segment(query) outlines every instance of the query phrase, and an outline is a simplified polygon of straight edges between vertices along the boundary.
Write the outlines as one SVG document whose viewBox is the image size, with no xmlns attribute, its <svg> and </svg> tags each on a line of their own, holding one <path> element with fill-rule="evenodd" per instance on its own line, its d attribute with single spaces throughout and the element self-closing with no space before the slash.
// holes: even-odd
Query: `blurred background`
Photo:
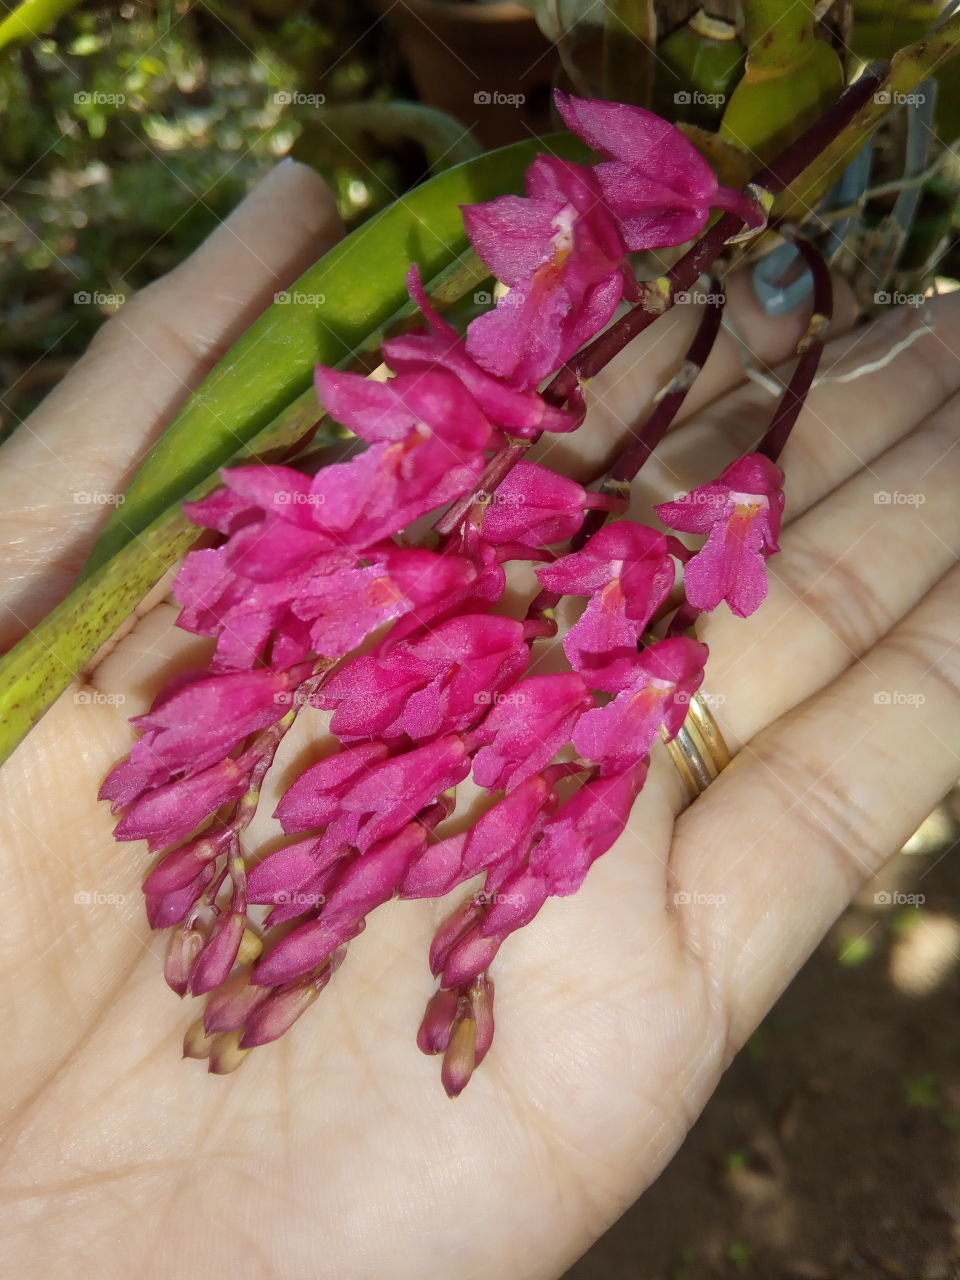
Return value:
<svg viewBox="0 0 960 1280">
<path fill-rule="evenodd" d="M 467 0 L 208 0 L 47 5 L 40 36 L 23 41 L 11 34 L 13 4 L 0 7 L 0 433 L 10 432 L 81 354 L 100 322 L 128 296 L 185 258 L 266 170 L 290 153 L 316 166 L 331 183 L 348 227 L 357 224 L 431 173 L 478 151 L 550 129 L 550 90 L 559 82 L 582 92 L 634 80 L 637 68 L 596 39 L 597 1 L 551 0 L 535 15 L 515 5 Z M 956 1013 L 960 991 L 960 868 L 947 854 L 958 838 L 960 803 L 955 796 L 937 811 L 877 882 L 865 888 L 737 1060 L 683 1149 L 653 1189 L 568 1274 L 567 1280 L 700 1280 L 745 1276 L 765 1280 L 960 1280 L 960 1075 Z M 706 29 L 691 2 L 658 0 L 660 88 L 691 128 L 714 128 L 711 98 L 742 72 L 742 50 L 726 33 L 735 5 L 713 0 Z M 911 230 L 915 271 L 955 276 L 956 172 L 943 164 L 924 178 Z M 835 2 L 819 6 L 848 40 L 855 15 L 865 56 L 883 54 L 921 33 L 939 5 Z M 949 97 L 941 133 L 953 138 Z M 885 225 L 882 203 L 868 235 Z M 893 129 L 886 151 L 899 155 Z"/>
</svg>

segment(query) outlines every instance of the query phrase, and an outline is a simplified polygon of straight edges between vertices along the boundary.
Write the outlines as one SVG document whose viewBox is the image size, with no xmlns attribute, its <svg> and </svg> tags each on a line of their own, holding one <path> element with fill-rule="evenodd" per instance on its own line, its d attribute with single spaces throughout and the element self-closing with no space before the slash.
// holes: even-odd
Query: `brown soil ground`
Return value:
<svg viewBox="0 0 960 1280">
<path fill-rule="evenodd" d="M 838 922 L 735 1062 L 677 1157 L 643 1198 L 566 1274 L 565 1280 L 738 1280 L 960 1280 L 960 1042 L 957 1013 L 960 996 L 960 867 L 956 792 Z M 903 899 L 919 893 L 922 904 Z"/>
</svg>

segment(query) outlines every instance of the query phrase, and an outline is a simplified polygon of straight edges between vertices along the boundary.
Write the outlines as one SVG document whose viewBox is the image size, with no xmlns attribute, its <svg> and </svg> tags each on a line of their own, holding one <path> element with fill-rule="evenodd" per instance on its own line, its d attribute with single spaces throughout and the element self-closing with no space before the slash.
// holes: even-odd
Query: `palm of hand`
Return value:
<svg viewBox="0 0 960 1280">
<path fill-rule="evenodd" d="M 948 744 L 958 696 L 949 663 L 960 518 L 951 507 L 951 395 L 960 378 L 949 344 L 957 309 L 939 308 L 938 336 L 923 338 L 873 379 L 825 384 L 815 392 L 786 457 L 789 526 L 764 608 L 746 623 L 717 613 L 703 630 L 712 652 L 706 684 L 737 759 L 680 820 L 681 785 L 661 752 L 622 841 L 594 869 L 577 897 L 551 901 L 533 924 L 509 940 L 496 964 L 498 1030 L 494 1048 L 462 1098 L 451 1104 L 412 1039 L 433 984 L 425 962 L 431 931 L 453 903 L 395 902 L 377 912 L 320 1001 L 282 1042 L 255 1052 L 234 1076 L 214 1081 L 195 1063 L 177 1064 L 177 1042 L 190 1017 L 160 981 L 163 940 L 146 929 L 138 887 L 148 860 L 112 840 L 110 814 L 94 800 L 99 780 L 132 741 L 126 718 L 143 710 L 174 668 L 202 662 L 203 646 L 173 629 L 174 607 L 157 602 L 97 666 L 85 701 L 67 692 L 3 770 L 2 856 L 8 893 L 0 998 L 10 1033 L 2 1070 L 9 1117 L 5 1133 L 5 1228 L 23 1275 L 59 1267 L 66 1275 L 164 1275 L 174 1263 L 193 1275 L 294 1276 L 557 1275 L 661 1169 L 708 1097 L 721 1070 L 851 893 L 948 787 L 957 768 Z M 771 403 L 757 388 L 739 387 L 739 360 L 727 344 L 717 350 L 690 402 L 694 412 L 644 474 L 635 512 L 643 520 L 651 502 L 708 477 L 755 438 Z M 560 442 L 550 463 L 582 474 L 639 413 L 689 336 L 691 317 L 680 317 L 625 355 L 594 390 L 599 408 L 581 443 Z M 303 717 L 285 745 L 263 813 L 314 749 L 320 720 Z M 945 695 L 923 713 L 905 705 L 877 708 L 875 690 L 914 688 L 929 669 L 943 675 Z M 299 242 L 250 270 L 250 303 L 291 276 L 304 249 Z M 838 337 L 824 364 L 858 365 L 890 347 L 889 331 Z M 872 492 L 924 488 L 925 508 L 874 508 Z M 46 575 L 7 593 L 18 614 L 56 587 Z M 787 356 L 802 322 L 794 319 L 765 335 L 770 358 Z M 738 318 L 744 332 L 758 323 L 742 298 Z M 45 512 L 49 530 L 71 513 Z"/>
</svg>

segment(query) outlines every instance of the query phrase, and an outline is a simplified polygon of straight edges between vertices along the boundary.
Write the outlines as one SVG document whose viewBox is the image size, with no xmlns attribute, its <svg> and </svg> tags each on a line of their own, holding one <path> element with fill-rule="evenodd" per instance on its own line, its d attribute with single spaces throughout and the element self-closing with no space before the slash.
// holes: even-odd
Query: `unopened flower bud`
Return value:
<svg viewBox="0 0 960 1280">
<path fill-rule="evenodd" d="M 245 1024 L 239 1043 L 245 1050 L 274 1040 L 283 1035 L 317 998 L 322 988 L 314 983 L 296 983 L 288 986 L 275 989 L 255 1008 Z"/>
<path fill-rule="evenodd" d="M 483 906 L 470 900 L 465 902 L 443 921 L 434 935 L 430 950 L 429 961 L 432 973 L 438 975 L 443 971 L 450 953 L 461 938 L 470 931 L 484 910 Z M 459 984 L 444 984 L 448 986 Z"/>
<path fill-rule="evenodd" d="M 448 1096 L 453 1098 L 459 1095 L 468 1083 L 476 1066 L 476 1024 L 471 1017 L 466 1017 L 458 1022 L 445 1052 L 441 1072 L 441 1081 Z"/>
<path fill-rule="evenodd" d="M 479 1066 L 490 1047 L 494 1034 L 494 983 L 484 974 L 480 974 L 471 986 L 468 993 L 470 1002 L 471 1014 L 476 1024 L 475 1055 L 475 1064 Z"/>
<path fill-rule="evenodd" d="M 268 989 L 252 985 L 249 981 L 250 971 L 249 966 L 234 972 L 220 987 L 208 996 L 203 1017 L 203 1026 L 209 1034 L 237 1030 L 242 1028 L 252 1012 L 269 994 Z"/>
<path fill-rule="evenodd" d="M 483 936 L 480 931 L 481 926 L 477 925 L 466 934 L 459 938 L 447 957 L 441 980 L 444 986 L 450 987 L 459 986 L 469 983 L 480 973 L 489 968 L 503 941 L 503 936 Z"/>
<path fill-rule="evenodd" d="M 430 1054 L 442 1053 L 447 1049 L 454 1027 L 460 999 L 457 991 L 453 990 L 440 989 L 433 995 L 428 1003 L 417 1034 L 417 1045 L 423 1053 Z"/>
<path fill-rule="evenodd" d="M 213 1037 L 206 1032 L 202 1018 L 198 1018 L 190 1027 L 185 1034 L 183 1044 L 183 1056 L 186 1058 L 203 1059 L 209 1056 L 213 1043 Z"/>
<path fill-rule="evenodd" d="M 240 944 L 246 925 L 246 913 L 232 912 L 220 920 L 196 960 L 190 972 L 189 985 L 192 994 L 197 995 L 203 994 L 219 986 L 228 976 L 236 961 Z"/>
<path fill-rule="evenodd" d="M 246 1023 L 239 1043 L 245 1049 L 273 1041 L 283 1034 L 314 1001 L 327 984 L 342 962 L 346 952 L 346 946 L 342 945 L 335 950 L 321 970 L 310 979 L 288 984 L 269 991 L 268 998 L 256 1006 Z"/>
<path fill-rule="evenodd" d="M 177 928 L 170 936 L 165 964 L 165 977 L 168 985 L 182 998 L 187 992 L 191 970 L 204 944 L 204 936 L 194 921 Z"/>
<path fill-rule="evenodd" d="M 177 890 L 184 888 L 196 879 L 203 865 L 216 857 L 222 848 L 222 841 L 205 838 L 201 838 L 185 844 L 165 855 L 148 875 L 143 885 L 143 890 L 147 897 L 159 900 Z"/>
<path fill-rule="evenodd" d="M 153 929 L 166 929 L 183 921 L 199 899 L 215 874 L 215 866 L 211 861 L 201 865 L 199 873 L 185 886 L 157 897 L 148 894 L 146 900 L 146 909 L 148 922 Z"/>
<path fill-rule="evenodd" d="M 243 965 L 253 963 L 261 954 L 263 947 L 262 939 L 258 933 L 250 927 L 248 923 L 243 932 L 235 963 Z"/>
<path fill-rule="evenodd" d="M 239 1041 L 240 1037 L 238 1031 L 232 1031 L 219 1034 L 214 1037 L 209 1056 L 209 1073 L 223 1075 L 232 1073 L 240 1066 L 248 1055 L 249 1049 L 240 1047 Z"/>
</svg>

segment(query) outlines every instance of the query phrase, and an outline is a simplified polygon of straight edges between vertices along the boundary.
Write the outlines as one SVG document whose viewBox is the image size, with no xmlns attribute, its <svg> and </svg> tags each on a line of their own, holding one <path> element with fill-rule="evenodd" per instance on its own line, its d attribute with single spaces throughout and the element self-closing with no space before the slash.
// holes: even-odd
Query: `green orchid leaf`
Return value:
<svg viewBox="0 0 960 1280">
<path fill-rule="evenodd" d="M 6 759 L 30 728 L 128 617 L 137 604 L 194 543 L 199 533 L 182 512 L 181 501 L 200 498 L 217 486 L 219 468 L 246 460 L 285 457 L 309 439 L 311 450 L 342 438 L 344 432 L 325 418 L 312 389 L 312 368 L 317 361 L 349 366 L 363 353 L 373 360 L 386 331 L 413 311 L 403 281 L 410 261 L 419 263 L 427 289 L 441 305 L 461 298 L 489 275 L 469 247 L 458 206 L 521 189 L 524 171 L 538 150 L 579 159 L 589 154 L 578 140 L 565 134 L 519 144 L 480 156 L 427 182 L 366 223 L 324 257 L 263 314 L 233 346 L 179 413 L 137 472 L 117 516 L 112 517 L 71 594 L 0 660 L 0 762 Z M 304 300 L 323 293 L 323 303 Z"/>
<path fill-rule="evenodd" d="M 78 6 L 80 0 L 24 0 L 0 21 L 0 50 L 12 46 L 28 43 L 51 29 L 62 16 Z"/>
<path fill-rule="evenodd" d="M 516 144 L 478 157 L 437 175 L 364 223 L 315 264 L 250 327 L 195 392 L 146 457 L 94 547 L 83 574 L 103 565 L 158 515 L 218 469 L 236 450 L 310 386 L 315 364 L 342 365 L 370 344 L 371 336 L 403 314 L 408 302 L 404 281 L 410 262 L 416 262 L 426 283 L 448 268 L 469 248 L 459 206 L 521 189 L 525 170 L 538 150 L 575 158 L 587 155 L 583 145 L 567 133 Z"/>
<path fill-rule="evenodd" d="M 179 502 L 158 517 L 132 541 L 72 590 L 67 598 L 0 660 L 0 764 L 4 761 L 51 704 L 76 677 L 99 648 L 118 630 L 140 601 L 197 540 L 200 531 L 186 517 Z M 320 415 L 314 398 L 305 394 L 229 461 L 237 462 L 293 444 L 315 425 Z M 185 496 L 195 500 L 211 490 L 217 482 L 213 475 Z M 332 443 L 343 434 L 330 423 L 325 434 L 314 438 L 314 444 Z"/>
</svg>

